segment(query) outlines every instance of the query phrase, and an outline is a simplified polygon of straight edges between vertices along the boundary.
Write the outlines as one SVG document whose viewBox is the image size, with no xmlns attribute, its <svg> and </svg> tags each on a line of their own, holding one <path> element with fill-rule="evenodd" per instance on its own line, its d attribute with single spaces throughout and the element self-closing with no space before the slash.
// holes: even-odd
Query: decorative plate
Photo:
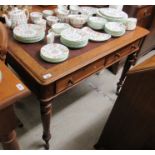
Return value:
<svg viewBox="0 0 155 155">
<path fill-rule="evenodd" d="M 83 27 L 85 28 L 81 29 L 89 35 L 89 40 L 100 42 L 101 41 L 105 41 L 111 38 L 111 35 L 106 33 L 102 33 L 95 31 L 88 27 Z"/>
<path fill-rule="evenodd" d="M 125 31 L 125 27 L 122 23 L 114 22 L 109 22 L 105 24 L 105 29 L 106 29 L 111 32 L 114 33 L 121 33 Z"/>
<path fill-rule="evenodd" d="M 65 46 L 61 44 L 55 43 L 51 43 L 53 44 L 48 44 L 42 47 L 40 51 L 40 53 L 41 59 L 42 57 L 45 61 L 52 62 L 59 62 L 63 61 L 68 58 L 69 54 L 69 49 Z"/>
<path fill-rule="evenodd" d="M 81 48 L 85 47 L 88 43 L 88 40 L 84 41 L 81 43 L 71 43 L 66 40 L 62 37 L 60 39 L 61 43 L 68 47 L 78 49 L 76 48 Z"/>
<path fill-rule="evenodd" d="M 52 27 L 53 32 L 57 33 L 58 34 L 59 34 L 64 30 L 71 27 L 69 24 L 65 23 L 55 23 L 57 24 L 53 24 Z"/>
<path fill-rule="evenodd" d="M 14 28 L 13 33 L 17 36 L 23 38 L 28 38 L 26 39 L 36 37 L 41 35 L 44 31 L 42 27 L 40 25 L 32 24 L 21 24 L 23 25 L 19 25 Z"/>
<path fill-rule="evenodd" d="M 88 36 L 85 32 L 80 29 L 73 28 L 69 28 L 67 29 L 63 31 L 62 30 L 61 36 L 67 40 L 71 42 L 79 42 L 83 41 L 88 40 Z"/>
<path fill-rule="evenodd" d="M 18 41 L 24 43 L 35 43 L 40 41 L 44 39 L 45 35 L 45 33 L 40 36 L 35 38 L 28 39 L 26 38 L 17 37 L 19 36 L 13 35 L 13 37 Z"/>
<path fill-rule="evenodd" d="M 88 26 L 96 30 L 102 30 L 104 27 L 105 23 L 109 22 L 105 19 L 101 17 L 96 17 L 98 16 L 94 17 L 89 17 L 88 22 L 87 21 Z"/>
<path fill-rule="evenodd" d="M 99 9 L 99 12 L 103 15 L 111 18 L 115 18 L 119 19 L 126 18 L 128 17 L 127 13 L 124 12 L 113 8 L 103 8 Z"/>
</svg>

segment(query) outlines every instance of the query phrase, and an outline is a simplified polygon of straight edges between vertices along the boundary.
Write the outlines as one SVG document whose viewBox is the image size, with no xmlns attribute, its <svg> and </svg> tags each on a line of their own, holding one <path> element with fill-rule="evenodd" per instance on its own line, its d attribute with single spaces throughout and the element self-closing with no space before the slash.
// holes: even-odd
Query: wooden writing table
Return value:
<svg viewBox="0 0 155 155">
<path fill-rule="evenodd" d="M 12 35 L 9 31 L 9 51 L 7 57 L 7 63 L 9 63 L 22 78 L 30 89 L 34 92 L 40 101 L 41 116 L 43 127 L 43 139 L 46 143 L 46 148 L 48 149 L 49 145 L 48 143 L 51 137 L 50 130 L 50 125 L 51 109 L 52 99 L 62 93 L 76 85 L 82 80 L 99 71 L 117 62 L 124 57 L 128 56 L 120 81 L 118 84 L 118 91 L 119 91 L 124 80 L 126 73 L 130 67 L 136 60 L 136 56 L 139 51 L 144 38 L 149 32 L 145 29 L 137 26 L 136 30 L 127 32 L 124 36 L 117 38 L 113 38 L 105 42 L 91 42 L 85 47 L 81 49 L 75 49 L 77 50 L 70 49 L 70 54 L 69 59 L 64 62 L 57 64 L 51 64 L 44 61 L 40 58 L 39 53 L 42 46 L 46 44 L 46 40 L 33 44 L 26 44 L 20 43 L 13 39 Z M 60 42 L 58 38 L 55 42 Z"/>
<path fill-rule="evenodd" d="M 24 97 L 30 93 L 29 91 L 13 73 L 6 67 L 2 61 L 0 61 L 0 69 L 2 73 L 2 79 L 0 82 L 0 142 L 1 142 L 4 149 L 19 149 L 19 147 L 18 143 L 16 139 L 16 134 L 14 130 L 16 128 L 17 124 L 17 119 L 14 113 L 13 106 L 13 105 L 16 101 L 16 100 L 21 98 Z"/>
</svg>

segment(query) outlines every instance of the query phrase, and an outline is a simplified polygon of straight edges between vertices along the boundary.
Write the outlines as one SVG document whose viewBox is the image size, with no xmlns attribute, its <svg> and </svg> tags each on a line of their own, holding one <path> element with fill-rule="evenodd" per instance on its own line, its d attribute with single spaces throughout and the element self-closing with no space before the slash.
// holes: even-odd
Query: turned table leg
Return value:
<svg viewBox="0 0 155 155">
<path fill-rule="evenodd" d="M 11 105 L 5 108 L 0 110 L 0 142 L 1 142 L 4 149 L 11 150 L 15 150 L 20 149 L 18 143 L 16 139 L 16 132 L 14 130 L 17 126 L 17 118 L 14 112 L 14 108 L 13 105 Z"/>
<path fill-rule="evenodd" d="M 137 53 L 135 53 L 137 52 L 133 53 L 130 55 L 128 57 L 126 61 L 123 69 L 122 74 L 120 78 L 118 84 L 117 82 L 117 87 L 116 94 L 118 95 L 120 91 L 125 80 L 126 74 L 132 65 L 135 65 L 137 58 Z"/>
<path fill-rule="evenodd" d="M 49 140 L 51 139 L 50 126 L 50 121 L 52 109 L 51 105 L 51 101 L 49 101 L 41 100 L 40 103 L 41 116 L 43 127 L 43 135 L 42 137 L 46 144 L 45 147 L 47 149 L 49 149 Z"/>
<path fill-rule="evenodd" d="M 16 139 L 16 133 L 13 129 L 11 132 L 5 135 L 0 135 L 0 139 L 3 147 L 3 149 L 8 150 L 19 150 L 20 148 L 18 143 Z"/>
</svg>

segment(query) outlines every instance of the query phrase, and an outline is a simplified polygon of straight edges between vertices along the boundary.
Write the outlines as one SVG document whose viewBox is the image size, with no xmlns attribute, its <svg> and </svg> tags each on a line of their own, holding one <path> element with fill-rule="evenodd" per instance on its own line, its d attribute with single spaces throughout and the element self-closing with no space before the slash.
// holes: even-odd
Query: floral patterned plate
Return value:
<svg viewBox="0 0 155 155">
<path fill-rule="evenodd" d="M 85 27 L 81 29 L 89 35 L 89 40 L 95 41 L 98 42 L 109 40 L 111 37 L 111 35 L 106 33 L 103 33 L 95 31 L 88 27 Z"/>
<path fill-rule="evenodd" d="M 67 29 L 63 31 L 62 30 L 61 36 L 71 43 L 71 42 L 73 43 L 77 42 L 76 43 L 84 42 L 82 41 L 87 41 L 88 40 L 88 36 L 85 32 L 80 29 L 74 28 L 69 28 Z"/>
<path fill-rule="evenodd" d="M 115 18 L 120 19 L 127 18 L 128 17 L 127 13 L 124 12 L 113 8 L 103 8 L 99 9 L 99 12 L 103 15 L 110 18 Z"/>
<path fill-rule="evenodd" d="M 63 61 L 67 59 L 69 55 L 69 49 L 65 46 L 61 44 L 55 43 L 51 43 L 53 44 L 48 44 L 42 47 L 40 51 L 40 54 L 41 58 L 45 60 L 45 61 L 52 62 L 54 63 Z"/>
<path fill-rule="evenodd" d="M 15 36 L 26 39 L 31 39 L 38 36 L 42 35 L 44 31 L 42 27 L 38 25 L 34 24 L 21 24 L 23 25 L 19 25 L 14 28 L 13 33 Z"/>
</svg>

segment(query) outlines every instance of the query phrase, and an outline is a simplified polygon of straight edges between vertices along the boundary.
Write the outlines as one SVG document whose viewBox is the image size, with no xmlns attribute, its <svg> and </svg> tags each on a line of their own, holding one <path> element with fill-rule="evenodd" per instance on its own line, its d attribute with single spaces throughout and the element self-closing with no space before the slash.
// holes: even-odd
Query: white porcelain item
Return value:
<svg viewBox="0 0 155 155">
<path fill-rule="evenodd" d="M 51 25 L 55 24 L 59 22 L 59 18 L 55 16 L 50 16 L 46 17 L 46 18 L 48 26 L 53 26 Z"/>
<path fill-rule="evenodd" d="M 64 30 L 71 27 L 69 24 L 65 23 L 57 23 L 52 25 L 52 29 L 55 33 L 59 34 Z"/>
<path fill-rule="evenodd" d="M 31 14 L 30 12 L 30 17 L 32 22 L 34 23 L 36 22 L 34 21 L 41 20 L 43 15 L 42 14 L 41 12 L 32 12 Z"/>
<path fill-rule="evenodd" d="M 44 19 L 40 19 L 33 22 L 36 24 L 42 26 L 45 31 L 46 29 L 46 20 Z"/>
<path fill-rule="evenodd" d="M 4 19 L 5 17 L 6 24 L 8 27 L 13 28 L 18 25 L 22 24 L 26 24 L 29 18 L 29 11 L 27 9 L 21 10 L 23 9 L 19 9 L 16 7 L 12 9 L 8 14 L 9 15 L 3 14 Z"/>
<path fill-rule="evenodd" d="M 81 8 L 80 6 L 80 10 L 79 8 L 81 14 L 89 16 L 95 15 L 98 9 L 99 8 L 91 7 L 87 6 L 89 7 L 85 6 L 87 7 L 83 6 Z"/>
<path fill-rule="evenodd" d="M 85 27 L 81 29 L 85 32 L 86 32 L 89 37 L 89 41 L 90 40 L 98 42 L 109 40 L 111 37 L 111 35 L 106 33 L 103 33 L 95 31 L 88 27 Z"/>
<path fill-rule="evenodd" d="M 98 10 L 100 11 L 98 12 L 102 13 L 100 14 L 108 18 L 115 19 L 126 19 L 128 17 L 127 13 L 126 13 L 123 11 L 118 10 L 113 8 L 102 8 Z"/>
<path fill-rule="evenodd" d="M 61 10 L 67 10 L 67 5 L 57 5 L 57 8 Z"/>
<path fill-rule="evenodd" d="M 48 44 L 42 47 L 40 51 L 40 54 L 41 58 L 48 62 L 56 63 L 61 62 L 67 59 L 69 55 L 69 49 L 65 46 L 61 44 L 55 43 L 50 43 L 52 44 Z"/>
<path fill-rule="evenodd" d="M 73 43 L 76 43 L 86 41 L 88 40 L 88 36 L 85 32 L 80 29 L 74 28 L 69 28 L 67 29 L 66 29 L 61 32 L 61 36 L 67 40 Z"/>
<path fill-rule="evenodd" d="M 107 20 L 101 17 L 89 17 L 88 22 L 87 21 L 88 26 L 96 30 L 102 30 L 104 27 L 105 23 L 107 23 Z"/>
<path fill-rule="evenodd" d="M 43 39 L 45 35 L 45 32 L 42 26 L 34 24 L 28 24 L 24 25 L 19 25 L 15 27 L 13 31 L 13 35 L 15 39 L 22 42 L 29 43 L 37 42 Z"/>
<path fill-rule="evenodd" d="M 121 11 L 122 11 L 123 7 L 123 5 L 109 5 L 109 8 L 113 8 L 118 10 Z"/>
<path fill-rule="evenodd" d="M 52 16 L 54 12 L 51 10 L 43 10 L 42 14 L 43 12 L 43 15 L 44 19 L 45 18 L 49 16 Z"/>
<path fill-rule="evenodd" d="M 69 10 L 55 9 L 56 16 L 60 19 L 61 22 L 67 22 L 68 24 L 69 20 L 68 18 L 69 12 Z"/>
<path fill-rule="evenodd" d="M 112 32 L 116 33 L 120 33 L 124 31 L 125 30 L 125 26 L 121 23 L 115 22 L 109 22 L 105 24 L 105 29 L 106 29 Z"/>
<path fill-rule="evenodd" d="M 125 27 L 126 25 L 126 30 L 134 30 L 136 28 L 137 22 L 137 18 L 128 18 L 126 21 Z"/>
<path fill-rule="evenodd" d="M 77 5 L 70 5 L 69 10 L 70 8 L 70 14 L 78 14 L 80 10 L 79 6 Z"/>
<path fill-rule="evenodd" d="M 54 32 L 49 32 L 51 33 L 48 33 L 46 37 L 47 41 L 47 44 L 50 44 L 54 42 L 55 36 Z"/>
<path fill-rule="evenodd" d="M 59 37 L 61 35 L 59 34 L 55 32 L 54 32 L 52 28 L 51 27 L 48 31 L 48 33 L 53 32 L 55 37 Z"/>
<path fill-rule="evenodd" d="M 80 28 L 84 26 L 83 25 L 87 22 L 88 16 L 86 15 L 69 15 L 68 18 L 69 16 L 69 21 L 72 26 L 76 28 Z"/>
</svg>

